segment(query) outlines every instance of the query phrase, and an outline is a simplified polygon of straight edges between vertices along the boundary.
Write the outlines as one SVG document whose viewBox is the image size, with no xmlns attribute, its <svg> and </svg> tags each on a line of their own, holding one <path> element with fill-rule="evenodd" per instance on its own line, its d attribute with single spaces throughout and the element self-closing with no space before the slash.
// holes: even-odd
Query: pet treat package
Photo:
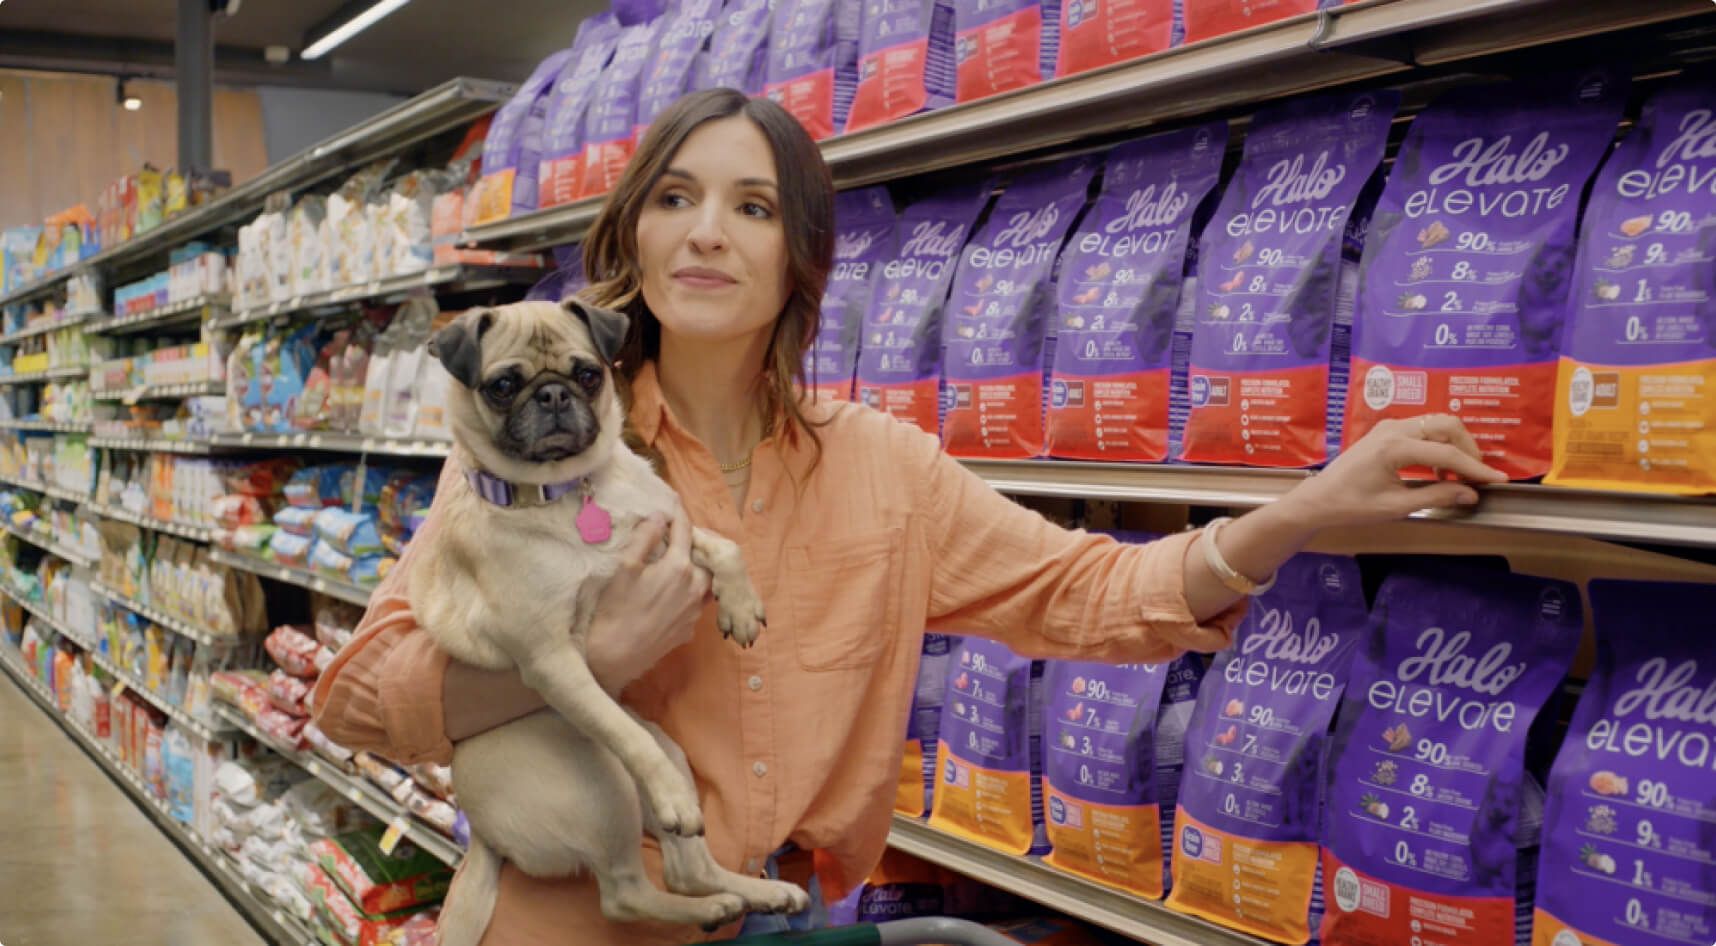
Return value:
<svg viewBox="0 0 1716 946">
<path fill-rule="evenodd" d="M 885 185 L 836 194 L 836 230 L 834 263 L 821 304 L 821 317 L 817 336 L 806 356 L 806 376 L 810 389 L 819 397 L 852 401 L 860 332 L 865 315 L 884 263 L 894 257 L 896 250 L 896 214 L 891 196 Z"/>
<path fill-rule="evenodd" d="M 768 60 L 768 44 L 774 0 L 732 0 L 723 8 L 705 55 L 698 59 L 695 68 L 694 87 L 699 89 L 732 88 L 753 96 L 761 94 L 766 84 Z"/>
<path fill-rule="evenodd" d="M 1187 723 L 1193 708 L 1202 666 L 1197 657 L 1185 657 L 1168 664 L 1108 664 L 1073 661 L 1047 661 L 1044 677 L 1045 705 L 1042 777 L 1050 865 L 1150 899 L 1161 898 L 1168 880 L 1164 846 L 1179 785 Z"/>
<path fill-rule="evenodd" d="M 1352 315 L 1358 282 L 1357 245 L 1370 183 L 1380 163 L 1399 96 L 1387 90 L 1302 97 L 1268 109 L 1253 118 L 1240 164 L 1201 240 L 1188 385 L 1189 407 L 1180 459 L 1190 462 L 1301 468 L 1324 463 L 1336 454 L 1345 401 Z"/>
<path fill-rule="evenodd" d="M 1044 394 L 1047 378 L 1055 304 L 1054 276 L 1063 243 L 1083 210 L 1097 163 L 1081 156 L 1026 171 L 1007 185 L 986 223 L 964 249 L 942 328 L 948 401 L 942 434 L 947 452 L 957 456 L 1021 459 L 1044 455 Z"/>
<path fill-rule="evenodd" d="M 863 6 L 861 0 L 777 0 L 768 47 L 766 96 L 797 118 L 814 140 L 823 140 L 843 131 L 858 81 L 857 59 Z"/>
<path fill-rule="evenodd" d="M 1177 16 L 1180 0 L 1063 0 L 1061 7 L 1059 54 L 1054 73 L 1057 77 L 1067 76 L 1164 51 L 1176 44 L 1178 28 Z"/>
<path fill-rule="evenodd" d="M 1255 599 L 1230 648 L 1218 654 L 1200 689 L 1189 728 L 1174 827 L 1170 907 L 1254 935 L 1284 943 L 1305 944 L 1313 932 L 1325 755 L 1329 729 L 1342 699 L 1357 650 L 1366 637 L 1368 614 L 1358 563 L 1348 557 L 1301 553 L 1280 568 L 1275 586 Z"/>
<path fill-rule="evenodd" d="M 586 112 L 582 135 L 584 151 L 580 197 L 600 195 L 610 191 L 631 159 L 637 142 L 636 129 L 640 94 L 664 24 L 663 0 L 615 0 L 614 11 L 622 27 L 610 62 L 600 75 L 597 88 Z"/>
<path fill-rule="evenodd" d="M 1445 95 L 1414 120 L 1367 230 L 1354 323 L 1351 373 L 1355 395 L 1347 399 L 1344 441 L 1354 443 L 1381 420 L 1443 411 L 1460 417 L 1481 447 L 1484 461 L 1515 479 L 1537 478 L 1549 470 L 1557 351 L 1569 289 L 1580 200 L 1589 179 L 1608 149 L 1627 98 L 1627 78 L 1602 69 L 1539 76 L 1501 86 L 1471 86 Z"/>
<path fill-rule="evenodd" d="M 1061 0 L 953 0 L 955 10 L 957 102 L 966 102 L 1037 84 L 1054 75 L 1058 54 Z"/>
<path fill-rule="evenodd" d="M 565 49 L 550 55 L 541 62 L 510 100 L 497 111 L 485 141 L 482 160 L 483 177 L 476 183 L 474 222 L 480 224 L 505 219 L 514 213 L 535 210 L 540 190 L 537 179 L 548 100 L 557 78 L 572 56 L 572 49 Z"/>
<path fill-rule="evenodd" d="M 1355 663 L 1331 747 L 1323 840 L 1323 874 L 1327 897 L 1320 938 L 1326 946 L 1418 942 L 1423 946 L 1529 941 L 1530 907 L 1542 814 L 1542 792 L 1524 764 L 1533 720 L 1561 683 L 1584 631 L 1580 589 L 1566 582 L 1444 564 L 1433 569 L 1406 567 L 1385 578 L 1374 604 L 1370 633 Z"/>
<path fill-rule="evenodd" d="M 1183 10 L 1184 42 L 1191 43 L 1230 33 L 1236 32 L 1320 10 L 1339 6 L 1343 0 L 1185 0 Z"/>
<path fill-rule="evenodd" d="M 908 722 L 895 810 L 913 817 L 922 817 L 930 810 L 935 780 L 937 747 L 948 678 L 948 667 L 957 638 L 942 634 L 926 633 L 923 641 L 913 702 Z"/>
<path fill-rule="evenodd" d="M 539 174 L 539 206 L 544 208 L 573 201 L 579 197 L 583 176 L 583 127 L 591 103 L 599 86 L 599 80 L 612 57 L 619 40 L 621 28 L 613 13 L 602 13 L 584 20 L 580 25 L 571 56 L 558 77 L 547 107 Z"/>
<path fill-rule="evenodd" d="M 859 402 L 913 423 L 931 434 L 939 434 L 942 411 L 942 313 L 965 238 L 986 204 L 992 187 L 986 182 L 979 186 L 945 189 L 911 205 L 901 213 L 897 227 L 898 252 L 883 267 L 864 317 L 858 362 Z"/>
<path fill-rule="evenodd" d="M 911 115 L 948 106 L 955 100 L 957 76 L 954 52 L 954 0 L 872 0 L 864 6 L 859 51 L 857 86 L 845 130 L 851 132 L 887 123 Z"/>
<path fill-rule="evenodd" d="M 1185 361 L 1189 355 L 1190 334 L 1175 331 L 1183 296 L 1193 289 L 1182 281 L 1195 217 L 1218 183 L 1226 141 L 1225 122 L 1173 131 L 1121 145 L 1108 154 L 1101 192 L 1062 254 L 1056 289 L 1058 302 L 1046 425 L 1048 454 L 1071 459 L 1160 462 L 1169 456 L 1170 394 L 1183 398 Z"/>
<path fill-rule="evenodd" d="M 930 824 L 957 836 L 1015 855 L 1044 853 L 1049 849 L 1043 823 L 1040 776 L 1042 715 L 1044 703 L 1043 662 L 1016 656 L 1001 643 L 963 637 L 950 661 L 936 757 L 937 782 L 934 789 Z"/>
<path fill-rule="evenodd" d="M 636 119 L 636 139 L 641 140 L 645 131 L 655 118 L 677 99 L 690 90 L 693 68 L 713 32 L 722 9 L 721 0 L 681 0 L 664 18 L 653 58 L 642 74 Z"/>
<path fill-rule="evenodd" d="M 1533 946 L 1655 946 L 1659 944 L 1716 942 L 1716 835 L 1716 780 L 1712 725 L 1716 720 L 1716 668 L 1705 639 L 1686 630 L 1716 614 L 1716 584 L 1596 580 L 1588 586 L 1598 637 L 1597 664 L 1581 697 L 1549 779 L 1533 929 Z"/>
<path fill-rule="evenodd" d="M 1713 74 L 1706 69 L 1667 84 L 1645 103 L 1639 121 L 1602 167 L 1584 216 L 1572 298 L 1563 335 L 1555 404 L 1553 463 L 1546 482 L 1578 487 L 1687 494 L 1716 493 L 1716 285 L 1716 268 L 1711 265 L 1716 219 L 1705 199 L 1716 198 L 1716 120 L 1708 103 Z"/>
</svg>

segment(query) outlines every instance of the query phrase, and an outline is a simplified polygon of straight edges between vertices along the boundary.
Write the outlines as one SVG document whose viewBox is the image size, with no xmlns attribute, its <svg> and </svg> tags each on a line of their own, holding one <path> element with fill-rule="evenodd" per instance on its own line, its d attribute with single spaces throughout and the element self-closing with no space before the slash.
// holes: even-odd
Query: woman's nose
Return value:
<svg viewBox="0 0 1716 946">
<path fill-rule="evenodd" d="M 711 203 L 700 209 L 697 219 L 688 237 L 694 248 L 701 253 L 711 253 L 725 248 L 727 244 L 726 236 L 715 205 Z"/>
</svg>

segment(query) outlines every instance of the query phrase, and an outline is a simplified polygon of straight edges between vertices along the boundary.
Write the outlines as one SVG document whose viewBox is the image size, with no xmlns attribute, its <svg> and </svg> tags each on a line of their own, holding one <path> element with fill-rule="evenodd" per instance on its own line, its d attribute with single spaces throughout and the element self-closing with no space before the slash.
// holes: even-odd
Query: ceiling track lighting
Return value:
<svg viewBox="0 0 1716 946">
<path fill-rule="evenodd" d="M 300 55 L 303 60 L 316 60 L 406 4 L 411 0 L 357 0 L 344 5 L 330 17 L 311 29 L 305 36 L 305 47 Z"/>
<path fill-rule="evenodd" d="M 141 98 L 128 90 L 129 77 L 121 77 L 117 80 L 116 91 L 116 101 L 126 111 L 137 111 L 141 109 L 143 103 Z"/>
</svg>

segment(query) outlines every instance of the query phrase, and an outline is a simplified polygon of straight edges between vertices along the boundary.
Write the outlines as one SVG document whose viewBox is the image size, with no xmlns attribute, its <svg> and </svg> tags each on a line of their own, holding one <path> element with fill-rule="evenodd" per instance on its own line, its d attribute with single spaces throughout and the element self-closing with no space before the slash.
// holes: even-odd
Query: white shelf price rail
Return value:
<svg viewBox="0 0 1716 946">
<path fill-rule="evenodd" d="M 91 582 L 91 589 L 110 602 L 134 613 L 169 631 L 207 646 L 219 648 L 231 647 L 244 643 L 245 639 L 231 635 L 219 634 L 167 613 L 129 597 L 99 581 Z"/>
<path fill-rule="evenodd" d="M 83 507 L 95 516 L 125 522 L 143 528 L 202 543 L 212 542 L 213 532 L 212 528 L 136 514 L 118 507 L 91 501 Z"/>
<path fill-rule="evenodd" d="M 16 488 L 38 493 L 63 501 L 82 504 L 88 501 L 90 495 L 86 492 L 80 492 L 53 485 L 16 477 L 0 476 L 0 483 Z"/>
<path fill-rule="evenodd" d="M 477 290 L 536 280 L 546 271 L 538 267 L 494 267 L 459 265 L 446 265 L 321 292 L 298 295 L 267 305 L 240 310 L 209 320 L 210 329 L 227 329 L 318 310 L 344 308 L 364 302 L 389 301 L 418 289 L 449 291 Z"/>
<path fill-rule="evenodd" d="M 68 316 L 51 322 L 39 321 L 35 324 L 0 336 L 0 345 L 11 345 L 23 340 L 67 328 L 78 326 L 90 320 L 105 317 L 105 313 L 95 312 L 86 312 Z"/>
<path fill-rule="evenodd" d="M 43 371 L 0 375 L 0 386 L 14 386 L 84 378 L 89 374 L 89 367 L 85 365 L 47 369 Z"/>
<path fill-rule="evenodd" d="M 178 326 L 189 326 L 217 319 L 225 314 L 230 304 L 230 298 L 223 295 L 202 295 L 176 302 L 146 312 L 112 316 L 89 323 L 87 331 L 94 333 L 127 334 Z"/>
<path fill-rule="evenodd" d="M 361 586 L 320 575 L 305 569 L 282 565 L 251 555 L 213 547 L 210 551 L 210 559 L 217 563 L 253 573 L 263 577 L 315 591 L 337 599 L 362 606 L 368 605 L 371 591 Z"/>
<path fill-rule="evenodd" d="M 13 420 L 0 420 L 0 430 L 5 430 L 21 432 L 87 434 L 91 432 L 93 426 L 92 422 L 72 423 L 45 421 Z"/>
<path fill-rule="evenodd" d="M 217 396 L 224 393 L 225 388 L 223 380 L 204 380 L 195 382 L 150 385 L 146 384 L 122 389 L 93 391 L 91 396 L 95 400 L 131 404 L 145 400 L 167 400 L 200 396 Z"/>
<path fill-rule="evenodd" d="M 23 541 L 78 566 L 88 569 L 95 567 L 96 559 L 68 547 L 56 538 L 42 536 L 31 530 L 22 529 L 7 522 L 0 522 L 0 528 Z"/>
</svg>

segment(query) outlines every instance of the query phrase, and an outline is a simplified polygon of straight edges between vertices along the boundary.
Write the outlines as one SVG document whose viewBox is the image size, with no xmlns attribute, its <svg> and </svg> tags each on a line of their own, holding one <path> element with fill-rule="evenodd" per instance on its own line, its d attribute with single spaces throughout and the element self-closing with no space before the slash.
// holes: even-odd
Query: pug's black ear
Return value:
<svg viewBox="0 0 1716 946">
<path fill-rule="evenodd" d="M 430 340 L 427 351 L 441 362 L 455 379 L 468 388 L 475 388 L 481 380 L 481 338 L 494 323 L 495 313 L 490 309 L 476 309 L 462 315 L 436 333 Z"/>
<path fill-rule="evenodd" d="M 612 364 L 619 353 L 629 329 L 630 319 L 625 313 L 589 305 L 574 296 L 563 300 L 561 304 L 564 310 L 583 321 L 590 333 L 598 352 L 606 363 Z"/>
</svg>

